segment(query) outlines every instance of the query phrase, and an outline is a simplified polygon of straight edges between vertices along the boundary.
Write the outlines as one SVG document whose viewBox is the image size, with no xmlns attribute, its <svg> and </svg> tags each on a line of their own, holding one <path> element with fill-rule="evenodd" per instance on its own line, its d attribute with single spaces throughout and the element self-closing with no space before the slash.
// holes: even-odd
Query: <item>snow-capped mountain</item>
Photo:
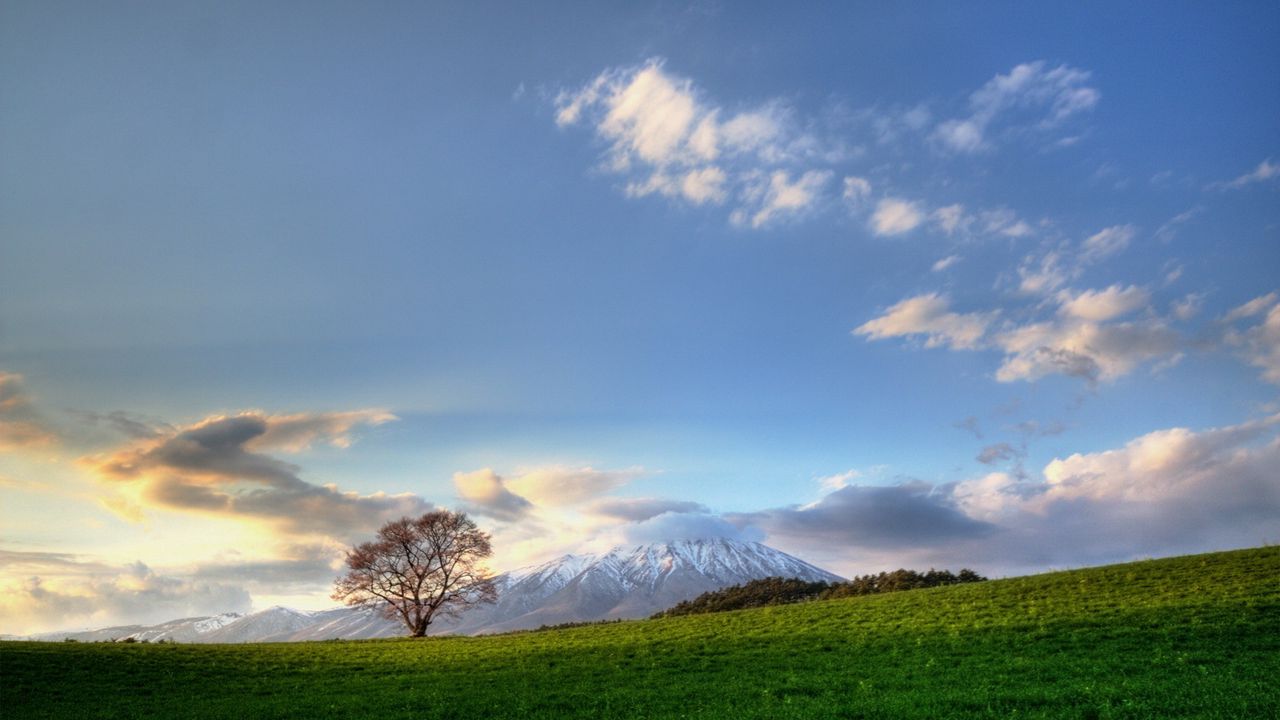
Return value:
<svg viewBox="0 0 1280 720">
<path fill-rule="evenodd" d="M 202 636 L 199 642 L 222 643 L 234 643 L 257 642 L 288 639 L 291 635 L 315 623 L 315 613 L 305 612 L 279 606 L 275 606 L 262 611 L 241 617 Z"/>
<path fill-rule="evenodd" d="M 498 602 L 471 608 L 456 618 L 442 618 L 433 623 L 430 634 L 478 634 L 536 628 L 540 626 L 608 619 L 645 617 L 708 591 L 767 577 L 798 578 L 811 581 L 838 582 L 842 578 L 761 543 L 717 539 L 702 539 L 617 547 L 601 554 L 567 555 L 539 565 L 522 568 L 497 576 Z M 248 615 L 225 614 L 208 618 L 190 618 L 154 626 L 127 626 L 82 633 L 51 633 L 36 639 L 74 638 L 87 641 L 129 637 L 157 641 L 237 643 L 390 637 L 405 635 L 403 626 L 368 608 L 338 608 L 315 612 L 303 612 L 279 606 Z"/>
<path fill-rule="evenodd" d="M 742 542 L 719 538 L 616 547 L 599 555 L 566 556 L 539 566 L 513 571 L 502 578 L 497 604 L 471 609 L 454 623 L 443 625 L 440 631 L 471 634 L 533 628 L 543 625 L 606 619 L 645 617 L 708 591 L 770 576 L 834 582 L 842 578 L 780 551 L 756 542 Z"/>
</svg>

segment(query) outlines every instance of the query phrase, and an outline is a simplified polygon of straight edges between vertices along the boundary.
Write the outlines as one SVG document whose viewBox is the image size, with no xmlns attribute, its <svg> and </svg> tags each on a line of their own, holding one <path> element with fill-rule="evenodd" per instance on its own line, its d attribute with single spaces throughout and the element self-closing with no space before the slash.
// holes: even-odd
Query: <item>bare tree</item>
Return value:
<svg viewBox="0 0 1280 720">
<path fill-rule="evenodd" d="M 491 555 L 490 535 L 481 531 L 464 513 L 436 509 L 416 519 L 405 518 L 385 524 L 378 532 L 375 540 L 357 546 L 346 553 L 347 573 L 336 580 L 332 597 L 349 605 L 379 608 L 387 618 L 402 620 L 412 637 L 424 636 L 431 622 L 439 617 L 455 616 L 471 604 L 496 601 L 496 589 L 482 561 Z"/>
</svg>

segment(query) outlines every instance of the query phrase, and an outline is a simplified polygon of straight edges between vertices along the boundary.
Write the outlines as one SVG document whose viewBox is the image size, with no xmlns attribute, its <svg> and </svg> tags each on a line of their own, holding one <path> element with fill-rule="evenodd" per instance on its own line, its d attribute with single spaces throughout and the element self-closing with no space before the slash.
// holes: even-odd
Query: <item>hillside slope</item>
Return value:
<svg viewBox="0 0 1280 720">
<path fill-rule="evenodd" d="M 688 717 L 692 718 L 979 717 L 1161 718 L 1166 717 L 1276 717 L 1280 703 L 1280 548 L 1265 548 L 1103 567 L 934 589 L 705 615 L 496 636 L 234 646 L 0 643 L 5 717 L 328 717 L 433 718 Z"/>
</svg>

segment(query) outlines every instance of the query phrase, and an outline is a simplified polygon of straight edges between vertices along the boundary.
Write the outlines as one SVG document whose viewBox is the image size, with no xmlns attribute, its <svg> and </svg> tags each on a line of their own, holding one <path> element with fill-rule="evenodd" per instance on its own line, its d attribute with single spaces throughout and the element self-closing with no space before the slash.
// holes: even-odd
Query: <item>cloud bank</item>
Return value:
<svg viewBox="0 0 1280 720">
<path fill-rule="evenodd" d="M 321 441 L 342 448 L 352 443 L 352 431 L 358 426 L 380 425 L 395 417 L 384 411 L 368 410 L 355 412 L 272 415 L 256 412 L 212 417 L 154 438 L 137 441 L 119 449 L 82 458 L 80 462 L 107 487 L 120 491 L 107 506 L 128 519 L 135 520 L 147 509 L 187 512 L 266 522 L 289 534 L 316 534 L 345 538 L 364 533 L 388 520 L 425 513 L 432 505 L 412 494 L 389 495 L 381 492 L 368 495 L 342 491 L 332 485 L 315 485 L 299 477 L 300 468 L 271 455 L 266 451 L 297 452 Z"/>
<path fill-rule="evenodd" d="M 768 541 L 806 557 L 825 560 L 844 573 L 864 572 L 915 563 L 920 566 L 972 566 L 1008 574 L 1120 561 L 1153 555 L 1166 555 L 1258 545 L 1280 534 L 1280 433 L 1280 414 L 1241 424 L 1199 431 L 1179 427 L 1153 431 L 1117 448 L 1054 459 L 1032 478 L 994 472 L 957 483 L 933 484 L 911 480 L 890 486 L 848 485 L 831 492 L 812 504 L 726 515 L 736 526 L 762 528 Z M 992 446 L 992 459 L 1017 449 Z"/>
</svg>

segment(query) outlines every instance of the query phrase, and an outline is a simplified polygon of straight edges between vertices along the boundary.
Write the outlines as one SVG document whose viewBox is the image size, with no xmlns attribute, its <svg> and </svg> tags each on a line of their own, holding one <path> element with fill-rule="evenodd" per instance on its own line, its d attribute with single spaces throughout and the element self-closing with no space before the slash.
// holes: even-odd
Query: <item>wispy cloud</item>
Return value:
<svg viewBox="0 0 1280 720">
<path fill-rule="evenodd" d="M 942 272 L 953 266 L 961 260 L 960 255 L 949 255 L 934 262 L 930 269 L 934 272 Z"/>
<path fill-rule="evenodd" d="M 1227 329 L 1226 342 L 1238 349 L 1244 359 L 1250 364 L 1261 369 L 1263 380 L 1280 385 L 1280 294 L 1273 292 L 1254 299 L 1228 312 L 1223 319 L 1223 323 L 1234 324 L 1261 316 L 1257 323 L 1243 328 L 1234 327 Z"/>
<path fill-rule="evenodd" d="M 777 170 L 765 176 L 757 176 L 748 180 L 742 194 L 744 206 L 734 211 L 729 218 L 736 225 L 748 225 L 753 228 L 760 228 L 782 217 L 799 215 L 815 205 L 832 176 L 830 171 L 807 171 L 793 181 L 787 171 Z"/>
<path fill-rule="evenodd" d="M 1060 251 L 1048 251 L 1037 258 L 1028 255 L 1017 270 L 1020 279 L 1018 288 L 1020 292 L 1030 295 L 1038 295 L 1049 294 L 1070 282 L 1080 274 L 1080 267 L 1069 267 Z"/>
<path fill-rule="evenodd" d="M 888 308 L 882 315 L 859 326 L 853 332 L 873 340 L 921 335 L 925 337 L 925 347 L 948 347 L 958 349 L 973 349 L 978 347 L 994 315 L 978 313 L 956 313 L 951 311 L 948 298 L 932 293 L 905 299 Z"/>
<path fill-rule="evenodd" d="M 966 232 L 974 219 L 965 213 L 964 205 L 958 204 L 953 204 L 936 209 L 932 212 L 930 217 L 945 234 L 950 236 L 960 232 Z"/>
<path fill-rule="evenodd" d="M 1136 228 L 1132 225 L 1118 225 L 1105 228 L 1086 238 L 1081 244 L 1080 253 L 1083 260 L 1087 262 L 1096 262 L 1116 254 L 1126 249 L 1136 234 Z"/>
<path fill-rule="evenodd" d="M 1280 175 L 1280 164 L 1272 162 L 1269 157 L 1260 162 L 1254 170 L 1244 174 L 1230 181 L 1223 181 L 1212 183 L 1205 188 L 1211 190 L 1226 190 L 1239 189 L 1252 184 L 1269 181 Z"/>
<path fill-rule="evenodd" d="M 1202 207 L 1197 206 L 1180 213 L 1176 215 L 1164 223 L 1155 231 L 1154 235 L 1157 240 L 1166 243 L 1170 242 L 1175 239 L 1182 226 L 1187 223 L 1198 215 L 1204 211 Z"/>
<path fill-rule="evenodd" d="M 1008 74 L 998 74 L 969 97 L 969 116 L 945 120 L 936 126 L 933 137 L 941 147 L 953 152 L 970 154 L 993 148 L 996 143 L 992 136 L 1002 129 L 1028 127 L 1044 130 L 1054 127 L 1071 117 L 1093 108 L 1100 99 L 1100 91 L 1088 85 L 1091 73 L 1064 65 L 1049 69 L 1043 60 L 1017 65 Z"/>
</svg>

